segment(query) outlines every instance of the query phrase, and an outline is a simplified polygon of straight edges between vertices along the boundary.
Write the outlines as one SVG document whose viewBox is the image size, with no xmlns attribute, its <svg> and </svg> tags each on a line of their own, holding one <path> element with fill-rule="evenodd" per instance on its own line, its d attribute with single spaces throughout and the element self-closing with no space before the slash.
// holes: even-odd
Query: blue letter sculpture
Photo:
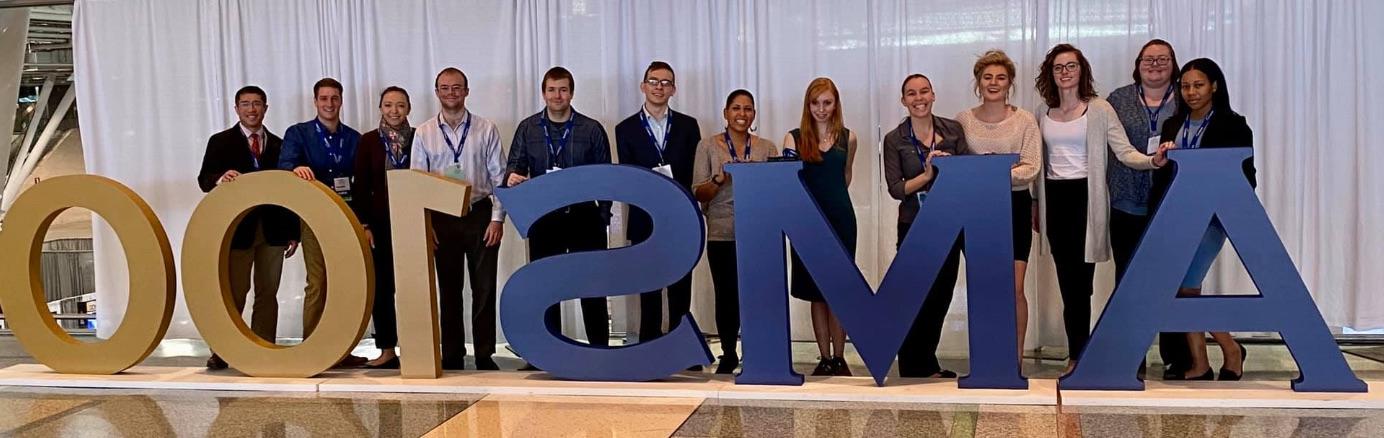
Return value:
<svg viewBox="0 0 1384 438">
<path fill-rule="evenodd" d="M 1010 201 L 1010 171 L 1016 155 L 939 157 L 934 163 L 942 171 L 876 294 L 872 291 L 799 177 L 800 162 L 734 164 L 727 167 L 735 182 L 735 218 L 741 316 L 743 325 L 744 365 L 735 382 L 742 384 L 800 385 L 804 378 L 791 368 L 784 239 L 786 235 L 848 333 L 878 385 L 882 385 L 888 371 L 955 240 L 962 236 L 967 260 L 971 374 L 958 382 L 962 388 L 1027 389 L 1027 381 L 1020 375 L 1016 329 Z"/>
<path fill-rule="evenodd" d="M 533 179 L 517 187 L 500 189 L 495 193 L 501 199 L 521 236 L 527 236 L 530 227 L 544 214 L 567 205 L 596 200 L 613 200 L 638 206 L 650 215 L 655 228 L 648 239 L 632 246 L 602 251 L 558 255 L 530 262 L 512 275 L 499 302 L 505 336 L 513 348 L 532 364 L 559 378 L 586 380 L 642 381 L 663 378 L 692 366 L 712 363 L 712 356 L 694 320 L 687 315 L 670 334 L 648 342 L 615 348 L 586 345 L 562 336 L 559 327 L 547 327 L 543 321 L 544 310 L 564 300 L 633 294 L 664 287 L 678 280 L 695 267 L 701 256 L 705 234 L 702 218 L 691 195 L 673 181 L 645 168 L 616 165 L 592 165 L 575 167 Z"/>
<path fill-rule="evenodd" d="M 1292 382 L 1292 390 L 1322 392 L 1367 392 L 1367 386 L 1350 370 L 1303 282 L 1250 185 L 1240 171 L 1242 162 L 1252 154 L 1249 148 L 1173 151 L 1169 156 L 1178 162 L 1177 174 L 1134 255 L 1131 264 L 1097 324 L 1088 345 L 1073 373 L 1060 381 L 1062 390 L 1143 390 L 1134 373 L 1156 332 L 1241 331 L 1278 331 L 1300 368 L 1301 376 Z M 1219 222 L 1261 294 L 1257 296 L 1223 296 L 1175 297 L 1197 247 L 1213 218 Z"/>
</svg>

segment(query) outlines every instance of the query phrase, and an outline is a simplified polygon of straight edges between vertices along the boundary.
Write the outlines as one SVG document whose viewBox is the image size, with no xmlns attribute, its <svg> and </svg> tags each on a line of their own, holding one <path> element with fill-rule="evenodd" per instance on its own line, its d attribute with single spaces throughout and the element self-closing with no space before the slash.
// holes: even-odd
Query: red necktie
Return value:
<svg viewBox="0 0 1384 438">
<path fill-rule="evenodd" d="M 259 139 L 259 133 L 252 133 L 250 136 L 250 149 L 253 156 L 256 159 L 260 158 L 262 151 Z"/>
</svg>

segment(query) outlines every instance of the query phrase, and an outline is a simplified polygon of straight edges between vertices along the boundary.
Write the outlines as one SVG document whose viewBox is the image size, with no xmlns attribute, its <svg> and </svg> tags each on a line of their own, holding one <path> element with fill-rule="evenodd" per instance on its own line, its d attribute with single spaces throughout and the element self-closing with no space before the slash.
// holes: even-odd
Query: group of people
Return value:
<svg viewBox="0 0 1384 438">
<path fill-rule="evenodd" d="M 1216 63 L 1202 57 L 1179 67 L 1172 45 L 1156 38 L 1143 46 L 1133 64 L 1133 82 L 1099 98 L 1088 61 L 1079 49 L 1064 43 L 1051 49 L 1034 78 L 1044 104 L 1038 116 L 1010 103 L 1017 66 L 1002 50 L 987 51 L 973 64 L 974 90 L 980 104 L 949 118 L 934 115 L 934 86 L 926 75 L 913 74 L 903 79 L 900 101 L 908 115 L 883 138 L 884 182 L 891 196 L 899 200 L 898 242 L 909 232 L 938 173 L 931 161 L 938 156 L 966 154 L 1018 154 L 1011 172 L 1017 334 L 1022 348 L 1028 317 L 1024 280 L 1035 231 L 1056 265 L 1072 369 L 1088 341 L 1095 264 L 1114 258 L 1119 279 L 1173 176 L 1167 150 L 1253 146 L 1247 121 L 1231 109 L 1224 75 Z M 471 185 L 470 212 L 463 218 L 433 212 L 444 369 L 465 369 L 464 278 L 470 276 L 476 369 L 494 370 L 496 271 L 505 213 L 493 191 L 569 167 L 612 162 L 610 141 L 601 123 L 571 108 L 575 80 L 568 70 L 556 66 L 545 73 L 540 84 L 546 108 L 518 123 L 506 155 L 496 124 L 466 109 L 470 82 L 461 70 L 446 67 L 434 79 L 441 112 L 410 126 L 408 91 L 392 86 L 381 93 L 379 128 L 362 134 L 340 122 L 342 84 L 328 77 L 314 85 L 315 118 L 288 128 L 282 140 L 263 128 L 267 97 L 259 87 L 245 86 L 234 96 L 239 123 L 211 137 L 198 183 L 205 192 L 255 170 L 281 169 L 328 186 L 349 203 L 367 232 L 373 250 L 377 284 L 373 318 L 378 358 L 346 357 L 340 367 L 398 368 L 386 171 L 415 168 Z M 618 163 L 653 169 L 691 191 L 706 218 L 708 256 L 722 350 L 715 372 L 732 374 L 739 365 L 737 342 L 740 322 L 735 243 L 733 181 L 725 165 L 784 157 L 803 161 L 801 179 L 848 250 L 855 253 L 857 224 L 849 192 L 858 138 L 844 123 L 840 92 L 831 78 L 814 78 L 805 91 L 799 126 L 783 136 L 781 147 L 752 133 L 757 109 L 753 94 L 741 88 L 728 93 L 722 113 L 725 129 L 704 137 L 697 119 L 669 108 L 678 86 L 672 66 L 657 60 L 648 66 L 639 85 L 645 99 L 639 110 L 614 127 Z M 320 244 L 292 213 L 277 207 L 259 207 L 246 217 L 234 234 L 229 257 L 233 303 L 241 311 L 253 283 L 252 332 L 269 342 L 274 342 L 281 261 L 302 246 L 307 268 L 303 318 L 305 337 L 315 328 L 324 303 L 325 277 Z M 962 245 L 956 242 L 899 352 L 900 376 L 950 378 L 957 374 L 940 366 L 936 351 L 957 275 Z M 528 239 L 531 259 L 606 248 L 611 203 L 601 201 L 574 204 L 547 214 L 532 226 Z M 792 255 L 792 296 L 809 302 L 819 358 L 812 375 L 851 375 L 843 352 L 847 335 L 797 254 Z M 1202 333 L 1164 333 L 1159 338 L 1165 379 L 1212 379 Z M 1226 236 L 1213 222 L 1177 294 L 1195 296 Z M 605 298 L 585 298 L 580 301 L 586 337 L 591 345 L 609 345 L 608 309 Z M 640 294 L 640 342 L 664 335 L 664 289 Z M 1218 378 L 1233 381 L 1242 376 L 1245 350 L 1226 333 L 1212 333 L 1225 358 Z M 666 288 L 670 326 L 690 312 L 691 273 Z M 649 214 L 631 207 L 627 237 L 636 244 L 652 235 Z M 561 324 L 555 305 L 544 316 L 550 328 Z M 227 365 L 213 354 L 207 367 L 222 369 Z M 1253 185 L 1254 167 L 1247 159 L 1243 171 Z"/>
</svg>

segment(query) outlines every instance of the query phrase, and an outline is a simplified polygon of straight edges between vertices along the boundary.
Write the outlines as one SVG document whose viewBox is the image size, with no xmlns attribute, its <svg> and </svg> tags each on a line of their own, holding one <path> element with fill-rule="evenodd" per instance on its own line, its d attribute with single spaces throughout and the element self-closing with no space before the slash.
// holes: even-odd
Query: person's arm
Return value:
<svg viewBox="0 0 1384 438">
<path fill-rule="evenodd" d="M 786 156 L 793 155 L 801 156 L 797 152 L 796 140 L 790 131 L 790 133 L 785 134 L 783 142 L 783 147 L 780 151 L 780 155 Z"/>
<path fill-rule="evenodd" d="M 848 131 L 848 142 L 847 155 L 844 170 L 845 175 L 844 175 L 846 186 L 849 187 L 852 181 L 854 157 L 857 150 L 857 143 L 858 141 L 854 131 Z"/>
<path fill-rule="evenodd" d="M 419 170 L 425 172 L 431 172 L 431 157 L 425 147 L 422 138 L 421 129 L 415 131 L 410 150 L 410 169 L 415 170 Z"/>
<path fill-rule="evenodd" d="M 221 161 L 216 152 L 215 135 L 208 140 L 208 141 L 197 180 L 200 188 L 205 193 L 209 192 L 216 187 L 217 183 L 226 175 L 228 168 L 226 165 L 216 162 Z"/>
<path fill-rule="evenodd" d="M 591 153 L 592 157 L 592 162 L 587 164 L 609 164 L 612 162 L 611 155 L 611 144 L 609 138 L 604 129 L 601 125 L 597 123 L 594 128 L 596 132 L 595 139 Z M 613 216 L 612 212 L 613 202 L 609 200 L 598 200 L 597 203 L 604 221 L 608 226 Z"/>
<path fill-rule="evenodd" d="M 916 191 L 916 189 L 912 191 L 908 190 L 907 183 L 910 179 L 905 179 L 903 175 L 902 166 L 902 156 L 893 145 L 894 141 L 891 134 L 885 136 L 883 156 L 883 172 L 887 190 L 891 197 L 897 200 L 903 200 L 908 195 Z"/>
<path fill-rule="evenodd" d="M 304 146 L 295 128 L 291 126 L 285 133 L 279 159 L 278 168 L 282 170 L 291 170 L 305 163 Z"/>
<path fill-rule="evenodd" d="M 1135 149 L 1129 141 L 1123 125 L 1112 107 L 1107 103 L 1102 102 L 1091 107 L 1098 109 L 1106 121 L 1106 131 L 1104 136 L 1107 144 L 1118 160 L 1131 168 L 1141 170 L 1150 170 L 1162 166 L 1155 160 L 1164 160 L 1163 154 L 1148 155 Z M 1093 104 L 1101 101 L 1093 100 Z"/>
<path fill-rule="evenodd" d="M 512 139 L 508 157 L 506 180 L 506 186 L 515 186 L 527 180 L 530 173 L 530 158 L 526 147 L 525 128 L 525 124 L 521 121 L 516 129 L 514 137 Z"/>
<path fill-rule="evenodd" d="M 617 125 L 615 138 L 616 142 L 616 156 L 618 164 L 625 164 L 638 165 L 635 160 L 632 142 L 628 135 L 622 135 L 621 129 L 621 125 Z"/>
<path fill-rule="evenodd" d="M 382 153 L 383 140 L 376 144 L 363 138 L 358 146 L 353 166 L 354 181 L 352 187 L 352 198 L 349 204 L 362 226 L 369 230 L 376 180 L 376 170 L 383 177 L 385 167 L 381 165 L 377 169 L 372 160 L 376 152 Z"/>
<path fill-rule="evenodd" d="M 485 166 L 489 180 L 494 187 L 502 187 L 505 181 L 505 171 L 504 152 L 501 145 L 501 139 L 498 129 L 492 124 L 487 137 L 486 150 L 486 161 Z M 489 198 L 492 203 L 491 221 L 502 223 L 507 216 L 499 198 L 492 192 Z"/>
<path fill-rule="evenodd" d="M 1020 159 L 1016 166 L 1011 169 L 1012 182 L 1014 186 L 1030 186 L 1035 181 L 1042 166 L 1041 135 L 1036 122 L 1031 116 L 1024 116 L 1021 138 L 1021 145 L 1019 151 Z"/>
<path fill-rule="evenodd" d="M 714 136 L 700 142 L 697 146 L 693 169 L 693 190 L 694 196 L 698 201 L 703 203 L 710 202 L 719 191 L 721 183 L 714 181 L 716 172 L 711 154 L 711 148 L 716 147 L 716 141 Z"/>
</svg>

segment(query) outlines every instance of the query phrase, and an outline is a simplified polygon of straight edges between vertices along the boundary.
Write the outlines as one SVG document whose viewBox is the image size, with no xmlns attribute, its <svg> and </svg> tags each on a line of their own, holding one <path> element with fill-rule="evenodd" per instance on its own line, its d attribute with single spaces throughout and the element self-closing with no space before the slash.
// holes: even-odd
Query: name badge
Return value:
<svg viewBox="0 0 1384 438">
<path fill-rule="evenodd" d="M 1145 153 L 1151 154 L 1156 152 L 1160 144 L 1158 137 L 1149 137 L 1146 148 Z"/>
<path fill-rule="evenodd" d="M 671 179 L 674 178 L 672 169 L 670 165 L 665 164 L 665 165 L 658 166 L 653 169 L 654 171 L 667 177 Z"/>
<path fill-rule="evenodd" d="M 333 181 L 333 189 L 339 194 L 343 194 L 349 192 L 351 188 L 351 183 L 349 177 L 336 177 Z"/>
<path fill-rule="evenodd" d="M 915 195 L 920 205 L 924 200 L 926 198 L 927 194 L 926 192 L 921 192 L 921 191 L 915 194 Z"/>
<path fill-rule="evenodd" d="M 549 168 L 546 172 L 547 173 L 555 173 L 563 169 L 563 168 L 556 166 L 554 166 Z"/>
<path fill-rule="evenodd" d="M 443 174 L 445 177 L 457 180 L 464 180 L 463 176 L 464 177 L 461 165 L 456 163 L 446 166 L 443 170 Z"/>
</svg>

